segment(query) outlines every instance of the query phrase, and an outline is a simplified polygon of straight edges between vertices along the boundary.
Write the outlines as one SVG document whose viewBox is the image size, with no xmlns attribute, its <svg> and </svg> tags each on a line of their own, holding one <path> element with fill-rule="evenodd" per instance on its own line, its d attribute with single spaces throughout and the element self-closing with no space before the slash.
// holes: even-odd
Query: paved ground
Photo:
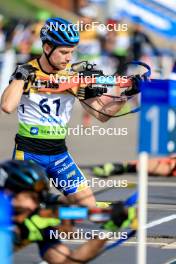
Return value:
<svg viewBox="0 0 176 264">
<path fill-rule="evenodd" d="M 112 161 L 133 159 L 137 157 L 136 151 L 137 127 L 137 115 L 130 116 L 116 119 L 104 124 L 94 122 L 93 125 L 98 125 L 105 128 L 110 127 L 116 127 L 117 130 L 128 127 L 128 135 L 126 136 L 119 135 L 115 136 L 84 136 L 86 135 L 78 136 L 71 135 L 68 139 L 68 146 L 70 147 L 70 151 L 77 163 L 82 164 L 94 164 L 108 161 Z M 171 178 L 168 179 L 156 178 L 151 177 L 149 181 L 149 193 L 148 216 L 148 222 L 162 218 L 176 213 L 176 191 L 175 193 L 176 184 L 175 179 Z M 162 264 L 166 263 L 171 259 L 175 257 L 176 259 L 176 219 L 167 223 L 164 223 L 148 230 L 148 257 L 147 264 Z M 97 264 L 104 263 L 118 264 L 136 264 L 136 239 L 134 239 L 125 244 L 120 248 L 114 249 L 110 251 L 91 263 Z M 10 157 L 13 149 L 13 136 L 17 128 L 15 115 L 8 116 L 2 114 L 0 117 L 0 161 Z M 23 264 L 38 263 L 40 260 L 37 254 L 37 250 L 34 244 L 15 255 L 15 264 Z M 131 193 L 135 191 L 135 188 L 115 188 L 106 191 L 100 195 L 96 195 L 98 200 L 112 200 L 125 199 Z M 81 123 L 81 109 L 76 105 L 71 126 L 74 127 Z M 137 182 L 137 176 L 125 175 L 121 177 L 114 177 L 112 178 L 118 180 L 127 179 L 130 184 L 130 182 Z M 69 243 L 72 247 L 76 247 L 76 242 L 70 242 Z M 90 176 L 90 174 L 87 170 L 85 173 Z M 94 191 L 98 190 L 97 186 Z"/>
</svg>

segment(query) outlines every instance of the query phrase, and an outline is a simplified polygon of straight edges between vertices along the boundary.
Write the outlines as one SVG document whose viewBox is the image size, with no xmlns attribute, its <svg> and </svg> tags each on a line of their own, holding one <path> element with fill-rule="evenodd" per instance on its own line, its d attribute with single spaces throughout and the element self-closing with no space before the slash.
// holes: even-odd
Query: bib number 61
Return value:
<svg viewBox="0 0 176 264">
<path fill-rule="evenodd" d="M 40 111 L 41 109 L 42 113 L 46 114 L 50 114 L 51 112 L 51 108 L 49 104 L 47 104 L 48 102 L 48 98 L 46 98 L 42 99 L 39 103 Z M 56 107 L 56 116 L 59 116 L 60 103 L 60 99 L 55 99 L 57 100 L 53 100 L 52 105 L 53 103 Z"/>
</svg>

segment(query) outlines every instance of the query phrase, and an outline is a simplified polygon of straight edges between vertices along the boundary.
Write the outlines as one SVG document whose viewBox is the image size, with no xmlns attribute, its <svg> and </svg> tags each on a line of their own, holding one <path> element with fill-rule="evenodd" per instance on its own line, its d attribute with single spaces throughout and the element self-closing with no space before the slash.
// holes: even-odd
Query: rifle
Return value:
<svg viewBox="0 0 176 264">
<path fill-rule="evenodd" d="M 72 64 L 70 73 L 66 76 L 60 76 L 51 74 L 49 78 L 40 77 L 32 82 L 32 88 L 37 89 L 38 92 L 45 93 L 59 93 L 64 92 L 68 90 L 77 90 L 81 87 L 86 87 L 92 85 L 92 88 L 100 88 L 98 87 L 104 88 L 106 92 L 107 89 L 115 86 L 119 88 L 128 88 L 132 86 L 132 81 L 130 77 L 124 76 L 117 76 L 116 74 L 112 75 L 105 75 L 102 70 L 95 69 L 96 64 L 92 64 L 87 61 L 83 61 L 76 63 Z M 138 64 L 143 66 L 148 69 L 148 65 L 139 61 Z"/>
<path fill-rule="evenodd" d="M 79 221 L 78 222 L 87 220 L 96 223 L 101 223 L 106 222 L 111 219 L 110 218 L 112 213 L 112 204 L 109 206 L 105 208 L 98 207 L 92 208 L 91 209 L 85 206 L 79 205 L 69 205 L 65 204 L 58 200 L 58 196 L 52 195 L 53 194 L 48 194 L 45 200 L 41 203 L 39 208 L 38 209 L 38 214 L 42 217 L 51 217 L 58 218 L 62 221 L 67 220 L 74 220 L 75 222 Z"/>
<path fill-rule="evenodd" d="M 59 200 L 57 195 L 49 194 L 46 197 L 44 201 L 40 204 L 40 208 L 38 210 L 38 214 L 43 217 L 53 217 L 58 218 L 62 221 L 68 220 L 72 220 L 75 222 L 79 221 L 78 222 L 87 220 L 94 223 L 105 223 L 110 220 L 111 220 L 112 215 L 114 214 L 114 210 L 118 210 L 118 205 L 116 205 L 120 203 L 123 204 L 125 212 L 127 213 L 129 208 L 135 204 L 138 196 L 137 193 L 133 193 L 127 200 L 123 202 L 110 202 L 108 207 L 101 207 L 101 202 L 99 207 L 91 208 L 85 207 L 87 206 L 77 205 L 69 205 L 65 204 Z"/>
</svg>

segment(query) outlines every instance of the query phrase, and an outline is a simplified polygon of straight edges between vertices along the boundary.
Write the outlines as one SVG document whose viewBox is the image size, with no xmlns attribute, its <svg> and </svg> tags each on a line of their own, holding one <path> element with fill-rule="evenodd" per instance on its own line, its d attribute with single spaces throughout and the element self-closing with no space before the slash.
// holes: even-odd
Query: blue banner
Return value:
<svg viewBox="0 0 176 264">
<path fill-rule="evenodd" d="M 167 154 L 167 147 L 168 133 L 167 129 L 168 119 L 168 107 L 166 106 L 159 107 L 158 105 L 146 104 L 142 106 L 140 117 L 140 124 L 139 145 L 139 152 L 143 152 L 144 151 L 153 155 L 162 155 Z"/>
<path fill-rule="evenodd" d="M 168 152 L 171 153 L 176 153 L 176 108 L 171 108 L 173 107 L 169 108 L 168 113 Z"/>
<path fill-rule="evenodd" d="M 163 5 L 163 7 L 162 11 L 156 4 L 156 8 L 148 3 L 144 3 L 138 0 L 128 0 L 126 4 L 121 11 L 121 14 L 124 16 L 129 17 L 132 21 L 137 22 L 136 19 L 138 17 L 140 20 L 140 24 L 141 24 L 155 32 L 160 34 L 168 38 L 176 38 L 176 23 L 175 16 L 170 15 L 167 11 L 165 13 L 166 9 Z"/>
<path fill-rule="evenodd" d="M 168 105 L 169 103 L 169 97 L 170 81 L 166 80 L 158 80 L 152 79 L 151 82 L 141 82 L 141 86 L 142 94 L 141 92 L 142 99 L 141 97 L 142 102 L 142 106 L 143 104 L 147 104 Z"/>
<path fill-rule="evenodd" d="M 174 80 L 170 81 L 169 82 L 169 105 L 173 107 L 176 107 L 176 81 Z"/>
<path fill-rule="evenodd" d="M 165 154 L 176 152 L 176 81 L 170 80 L 152 80 L 147 82 L 141 82 L 141 105 L 140 124 L 139 147 L 139 152 L 145 151 L 153 155 L 167 155 Z"/>
</svg>

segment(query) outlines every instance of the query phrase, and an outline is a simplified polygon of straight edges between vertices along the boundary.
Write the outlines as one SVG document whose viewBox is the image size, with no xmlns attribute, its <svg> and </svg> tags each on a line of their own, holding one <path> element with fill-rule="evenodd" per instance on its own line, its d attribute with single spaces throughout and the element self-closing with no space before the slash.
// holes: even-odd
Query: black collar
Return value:
<svg viewBox="0 0 176 264">
<path fill-rule="evenodd" d="M 44 73 L 48 75 L 53 74 L 57 74 L 55 73 L 50 72 L 50 73 L 45 71 L 42 67 L 39 60 L 41 58 L 37 58 L 37 60 L 40 70 Z"/>
</svg>

